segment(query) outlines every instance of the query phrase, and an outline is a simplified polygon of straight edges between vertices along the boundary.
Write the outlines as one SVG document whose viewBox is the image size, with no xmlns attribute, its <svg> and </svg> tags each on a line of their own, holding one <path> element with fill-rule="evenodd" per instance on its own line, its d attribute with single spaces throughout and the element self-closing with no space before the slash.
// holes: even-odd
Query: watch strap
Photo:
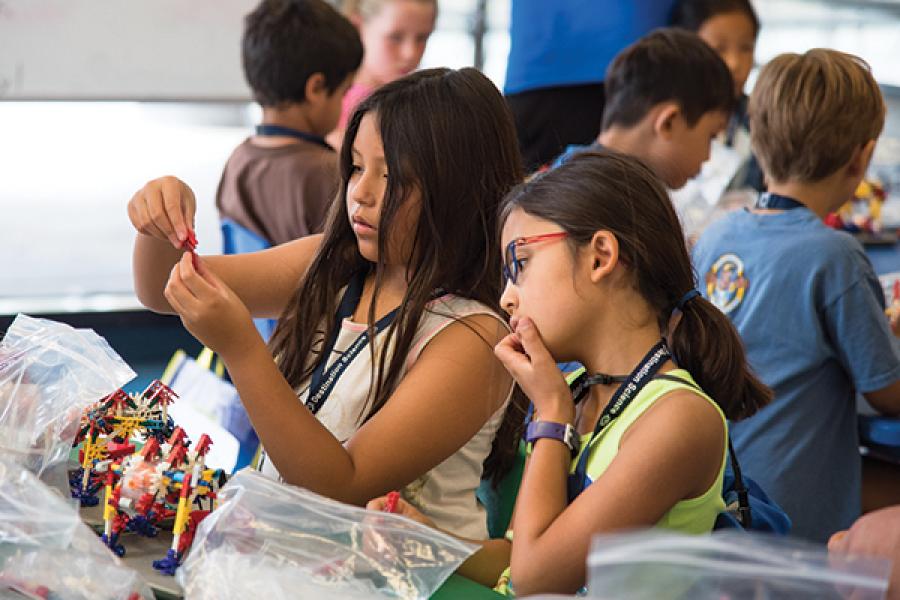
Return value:
<svg viewBox="0 0 900 600">
<path fill-rule="evenodd" d="M 537 439 L 548 438 L 559 440 L 569 448 L 573 457 L 577 455 L 581 441 L 572 425 L 547 421 L 533 421 L 528 424 L 526 432 L 526 441 L 533 444 Z"/>
</svg>

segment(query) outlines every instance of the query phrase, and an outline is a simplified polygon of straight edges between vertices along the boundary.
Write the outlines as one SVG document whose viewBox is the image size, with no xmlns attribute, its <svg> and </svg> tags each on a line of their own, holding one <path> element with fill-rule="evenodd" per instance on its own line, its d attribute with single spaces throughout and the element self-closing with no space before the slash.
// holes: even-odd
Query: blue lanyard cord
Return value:
<svg viewBox="0 0 900 600">
<path fill-rule="evenodd" d="M 805 207 L 805 205 L 797 200 L 789 197 L 766 192 L 760 195 L 756 204 L 756 209 L 791 210 Z"/>
<path fill-rule="evenodd" d="M 328 343 L 323 348 L 317 365 L 312 374 L 306 405 L 313 414 L 317 413 L 324 404 L 341 376 L 349 365 L 369 342 L 369 330 L 363 331 L 331 367 L 325 368 L 332 353 L 344 319 L 351 317 L 361 298 L 365 280 L 365 272 L 360 272 L 351 279 L 343 295 L 337 311 Z M 399 311 L 399 306 L 377 321 L 374 327 L 376 336 L 391 324 Z"/>
<path fill-rule="evenodd" d="M 587 463 L 593 443 L 600 438 L 600 434 L 628 407 L 633 399 L 638 396 L 647 383 L 654 377 L 664 363 L 671 358 L 671 353 L 664 340 L 660 340 L 639 363 L 625 381 L 617 389 L 602 412 L 588 441 L 584 444 L 574 473 L 569 475 L 567 483 L 568 500 L 570 504 L 587 486 Z M 575 381 L 572 388 L 576 403 L 580 402 L 586 395 L 589 390 L 589 383 L 585 383 L 586 377 L 582 376 Z"/>
<path fill-rule="evenodd" d="M 295 129 L 277 125 L 269 124 L 262 124 L 255 126 L 256 134 L 262 136 L 276 136 L 289 137 L 317 144 L 330 150 L 334 150 L 322 137 Z"/>
</svg>

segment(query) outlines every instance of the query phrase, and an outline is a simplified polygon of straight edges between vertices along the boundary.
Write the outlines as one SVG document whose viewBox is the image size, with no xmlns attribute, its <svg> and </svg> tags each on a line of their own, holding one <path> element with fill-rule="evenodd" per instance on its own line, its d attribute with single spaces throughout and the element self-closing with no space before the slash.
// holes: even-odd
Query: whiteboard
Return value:
<svg viewBox="0 0 900 600">
<path fill-rule="evenodd" d="M 241 69 L 240 45 L 244 16 L 254 8 L 258 0 L 0 0 L 0 100 L 246 100 L 251 97 Z"/>
</svg>

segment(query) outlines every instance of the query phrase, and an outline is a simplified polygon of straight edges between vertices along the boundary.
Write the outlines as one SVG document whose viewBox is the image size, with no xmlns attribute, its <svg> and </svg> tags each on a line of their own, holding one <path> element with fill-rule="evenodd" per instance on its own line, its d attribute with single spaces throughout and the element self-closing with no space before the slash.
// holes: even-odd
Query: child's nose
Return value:
<svg viewBox="0 0 900 600">
<path fill-rule="evenodd" d="M 350 184 L 349 193 L 350 199 L 359 204 L 372 205 L 375 201 L 375 196 L 371 180 L 365 173 L 358 177 L 354 182 Z"/>
<path fill-rule="evenodd" d="M 511 316 L 512 316 L 517 306 L 517 293 L 514 285 L 508 280 L 507 280 L 503 291 L 500 300 L 501 307 Z"/>
<path fill-rule="evenodd" d="M 414 39 L 407 39 L 401 47 L 401 56 L 405 62 L 411 62 L 416 61 L 417 63 L 421 53 L 421 48 L 425 44 L 420 44 Z"/>
<path fill-rule="evenodd" d="M 737 72 L 740 65 L 741 57 L 735 52 L 730 52 L 723 55 L 722 57 L 732 75 L 733 75 Z"/>
</svg>

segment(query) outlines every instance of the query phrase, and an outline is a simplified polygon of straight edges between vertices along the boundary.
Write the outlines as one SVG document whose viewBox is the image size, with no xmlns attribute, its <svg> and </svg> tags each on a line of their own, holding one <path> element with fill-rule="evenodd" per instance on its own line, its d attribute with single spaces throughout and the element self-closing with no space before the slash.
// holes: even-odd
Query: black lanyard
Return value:
<svg viewBox="0 0 900 600">
<path fill-rule="evenodd" d="M 599 434 L 629 406 L 631 402 L 654 376 L 665 362 L 672 356 L 664 340 L 660 340 L 647 354 L 615 392 L 602 412 L 588 441 L 584 444 L 574 473 L 569 475 L 567 483 L 568 500 L 570 504 L 587 486 L 587 463 L 593 442 L 599 439 Z M 581 401 L 591 387 L 585 383 L 587 376 L 582 376 L 575 381 L 572 388 L 576 403 Z"/>
<path fill-rule="evenodd" d="M 256 126 L 256 134 L 262 136 L 276 136 L 291 137 L 320 145 L 330 150 L 334 150 L 322 137 L 295 129 L 277 125 L 269 124 L 261 124 Z"/>
<path fill-rule="evenodd" d="M 326 371 L 326 366 L 335 346 L 344 319 L 351 317 L 361 298 L 365 280 L 365 272 L 361 272 L 352 278 L 348 284 L 336 313 L 331 335 L 320 355 L 319 362 L 312 374 L 306 405 L 313 414 L 317 413 L 323 406 L 338 380 L 350 364 L 369 342 L 369 330 L 362 332 L 340 357 Z M 376 335 L 390 325 L 398 313 L 399 306 L 377 321 L 374 327 Z"/>
<path fill-rule="evenodd" d="M 799 208 L 805 208 L 804 204 L 793 198 L 766 192 L 760 195 L 756 204 L 757 209 L 791 210 Z"/>
</svg>

